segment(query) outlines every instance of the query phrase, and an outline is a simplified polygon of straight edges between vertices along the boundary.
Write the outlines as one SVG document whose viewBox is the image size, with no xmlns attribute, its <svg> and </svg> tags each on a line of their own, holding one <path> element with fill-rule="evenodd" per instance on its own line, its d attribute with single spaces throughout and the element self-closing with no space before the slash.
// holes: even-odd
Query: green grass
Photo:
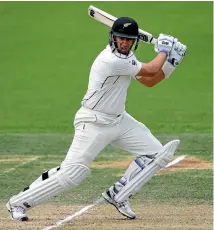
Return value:
<svg viewBox="0 0 214 230">
<path fill-rule="evenodd" d="M 15 155 L 17 156 L 19 155 L 23 156 L 34 155 L 42 157 L 43 156 L 47 157 L 48 156 L 57 155 L 61 160 L 64 157 L 71 143 L 73 135 L 64 133 L 58 133 L 50 134 L 47 133 L 43 134 L 0 134 L 0 152 L 2 157 L 10 158 Z M 178 152 L 180 154 L 185 154 L 195 156 L 205 160 L 212 160 L 212 134 L 189 134 L 165 135 L 164 134 L 155 136 L 164 144 L 173 139 L 179 138 L 181 141 Z M 99 159 L 105 161 L 113 161 L 115 158 L 119 160 L 123 159 L 123 154 L 128 155 L 128 153 L 123 153 L 123 151 L 112 147 L 107 145 L 104 152 L 108 155 L 99 155 Z"/>
<path fill-rule="evenodd" d="M 44 171 L 55 166 L 59 165 L 64 158 L 71 140 L 71 135 L 67 134 L 9 134 L 5 135 L 0 135 L 0 149 L 1 155 L 0 159 L 6 159 L 21 158 L 21 162 L 12 162 L 10 161 L 2 162 L 0 171 L 1 179 L 1 186 L 0 199 L 6 200 L 9 194 L 17 193 L 30 183 Z M 156 199 L 160 201 L 171 199 L 184 199 L 190 202 L 194 202 L 198 203 L 205 202 L 210 203 L 212 199 L 212 170 L 192 170 L 178 174 L 162 175 L 154 178 L 142 191 L 136 198 L 135 202 L 141 199 Z M 67 196 L 60 196 L 59 202 L 68 202 L 68 200 L 75 203 L 85 203 L 90 202 L 98 197 L 101 192 L 117 180 L 120 174 L 124 172 L 124 169 L 107 169 L 92 169 L 92 176 L 79 187 L 67 195 L 72 197 L 72 199 L 68 199 Z M 196 156 L 200 159 L 212 161 L 212 135 L 191 135 L 181 134 L 178 136 L 157 136 L 164 143 L 174 138 L 180 137 L 181 143 L 177 155 L 181 155 Z M 130 154 L 110 146 L 107 146 L 103 152 L 95 159 L 95 162 L 109 162 L 127 160 Z M 40 158 L 24 165 L 16 166 L 25 161 L 31 159 L 36 156 Z M 3 173 L 7 170 L 14 167 L 18 169 L 7 173 Z M 12 184 L 10 179 L 14 179 Z"/>
<path fill-rule="evenodd" d="M 181 142 L 177 155 L 186 155 L 198 158 L 202 160 L 212 161 L 212 104 L 213 44 L 213 2 L 208 2 L 0 2 L 0 61 L 1 65 L 0 72 L 0 160 L 7 159 L 7 161 L 1 161 L 0 173 L 1 179 L 0 202 L 5 203 L 10 196 L 18 192 L 27 185 L 44 171 L 61 163 L 71 143 L 73 134 L 73 118 L 80 106 L 80 102 L 87 88 L 90 67 L 97 54 L 104 48 L 108 41 L 108 28 L 88 17 L 87 8 L 91 4 L 116 16 L 126 15 L 135 18 L 138 22 L 141 28 L 151 33 L 156 37 L 162 32 L 174 35 L 187 45 L 188 49 L 187 56 L 171 77 L 153 88 L 147 88 L 135 81 L 130 85 L 126 110 L 134 117 L 148 126 L 155 135 L 164 143 L 174 138 L 179 138 Z M 144 204 L 148 202 L 174 204 L 179 203 L 212 205 L 212 169 L 198 170 L 194 169 L 171 174 L 155 176 L 132 200 L 133 204 Z M 102 191 L 111 185 L 125 169 L 96 169 L 92 168 L 92 175 L 82 184 L 71 192 L 59 196 L 49 202 L 61 204 L 88 204 L 97 199 Z M 128 159 L 129 154 L 108 145 L 95 161 L 113 162 Z M 137 58 L 143 62 L 151 60 L 156 54 L 151 45 L 141 43 L 137 53 Z M 38 159 L 22 165 L 26 160 L 37 156 Z M 21 161 L 11 161 L 19 157 Z"/>
<path fill-rule="evenodd" d="M 156 36 L 161 32 L 172 34 L 177 37 L 188 46 L 188 54 L 183 62 L 170 79 L 165 81 L 153 88 L 147 88 L 134 81 L 131 85 L 128 96 L 127 109 L 132 115 L 149 126 L 153 131 L 162 133 L 183 132 L 193 132 L 202 133 L 212 132 L 212 52 L 213 48 L 212 39 L 212 2 L 90 2 L 0 2 L 0 27 L 1 31 L 0 46 L 0 60 L 1 64 L 0 73 L 1 79 L 0 102 L 1 106 L 0 119 L 0 132 L 73 132 L 73 116 L 80 106 L 80 102 L 87 88 L 90 67 L 97 54 L 104 48 L 108 41 L 108 28 L 87 16 L 87 8 L 92 3 L 116 16 L 128 15 L 138 20 L 140 27 L 152 33 Z M 142 43 L 136 55 L 139 59 L 145 62 L 150 60 L 156 55 L 152 46 Z"/>
</svg>

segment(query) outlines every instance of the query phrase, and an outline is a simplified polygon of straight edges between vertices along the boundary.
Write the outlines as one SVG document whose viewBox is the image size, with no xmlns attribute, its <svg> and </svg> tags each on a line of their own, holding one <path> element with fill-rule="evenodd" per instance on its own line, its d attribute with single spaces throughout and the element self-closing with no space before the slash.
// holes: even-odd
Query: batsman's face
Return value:
<svg viewBox="0 0 214 230">
<path fill-rule="evenodd" d="M 116 37 L 116 41 L 119 49 L 120 49 L 120 52 L 124 54 L 128 53 L 131 48 L 132 44 L 133 46 L 134 40 L 135 39 L 120 37 Z"/>
</svg>

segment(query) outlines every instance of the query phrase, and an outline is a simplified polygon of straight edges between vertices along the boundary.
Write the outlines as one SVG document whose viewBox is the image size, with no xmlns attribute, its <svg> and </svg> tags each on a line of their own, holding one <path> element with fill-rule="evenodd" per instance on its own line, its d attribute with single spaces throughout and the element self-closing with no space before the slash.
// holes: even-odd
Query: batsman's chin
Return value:
<svg viewBox="0 0 214 230">
<path fill-rule="evenodd" d="M 128 55 L 129 51 L 129 49 L 122 49 L 121 48 L 120 53 L 124 55 Z"/>
</svg>

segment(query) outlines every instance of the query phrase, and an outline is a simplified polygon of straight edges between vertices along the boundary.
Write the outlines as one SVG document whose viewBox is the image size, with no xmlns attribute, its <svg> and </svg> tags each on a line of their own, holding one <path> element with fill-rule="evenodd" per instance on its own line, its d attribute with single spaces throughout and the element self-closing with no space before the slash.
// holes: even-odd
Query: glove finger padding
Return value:
<svg viewBox="0 0 214 230">
<path fill-rule="evenodd" d="M 160 34 L 155 45 L 154 50 L 159 53 L 159 52 L 163 52 L 168 56 L 170 52 L 172 49 L 174 41 L 174 37 L 170 35 Z"/>
<path fill-rule="evenodd" d="M 174 66 L 178 66 L 181 62 L 183 59 L 183 58 L 186 54 L 187 46 L 183 44 L 177 40 L 178 41 L 174 43 L 171 51 L 169 54 L 168 61 Z"/>
<path fill-rule="evenodd" d="M 186 45 L 183 44 L 179 42 L 175 43 L 175 45 L 174 50 L 177 51 L 178 54 L 182 56 L 185 56 L 186 54 L 186 49 L 187 49 Z"/>
</svg>

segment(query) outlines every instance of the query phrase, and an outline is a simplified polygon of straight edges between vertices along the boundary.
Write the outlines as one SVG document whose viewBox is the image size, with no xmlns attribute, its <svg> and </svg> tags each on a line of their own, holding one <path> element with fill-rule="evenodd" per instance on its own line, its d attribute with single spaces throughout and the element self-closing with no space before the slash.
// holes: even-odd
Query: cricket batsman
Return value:
<svg viewBox="0 0 214 230">
<path fill-rule="evenodd" d="M 28 221 L 27 211 L 32 208 L 42 204 L 51 198 L 67 190 L 69 190 L 79 185 L 90 173 L 89 165 L 104 148 L 109 144 L 133 154 L 134 158 L 122 177 L 106 190 L 102 193 L 102 197 L 110 204 L 114 205 L 121 214 L 131 219 L 135 219 L 136 215 L 130 206 L 129 198 L 142 188 L 144 184 L 150 180 L 160 169 L 165 167 L 172 159 L 179 144 L 180 140 L 173 140 L 164 145 L 162 145 L 146 126 L 132 117 L 125 109 L 125 104 L 127 96 L 127 91 L 131 82 L 136 81 L 147 87 L 152 87 L 170 77 L 175 70 L 181 63 L 186 52 L 187 47 L 172 36 L 164 34 L 160 34 L 154 47 L 154 49 L 157 54 L 154 59 L 147 63 L 143 63 L 136 58 L 135 53 L 139 44 L 139 39 L 138 24 L 134 19 L 127 17 L 120 17 L 114 23 L 109 34 L 109 43 L 105 48 L 95 59 L 91 67 L 89 78 L 88 89 L 82 100 L 80 109 L 77 112 L 74 119 L 75 132 L 72 143 L 63 162 L 58 166 L 42 173 L 40 177 L 18 194 L 11 197 L 6 205 L 12 219 L 22 221 Z M 140 100 L 144 103 L 140 95 L 136 100 Z"/>
</svg>

